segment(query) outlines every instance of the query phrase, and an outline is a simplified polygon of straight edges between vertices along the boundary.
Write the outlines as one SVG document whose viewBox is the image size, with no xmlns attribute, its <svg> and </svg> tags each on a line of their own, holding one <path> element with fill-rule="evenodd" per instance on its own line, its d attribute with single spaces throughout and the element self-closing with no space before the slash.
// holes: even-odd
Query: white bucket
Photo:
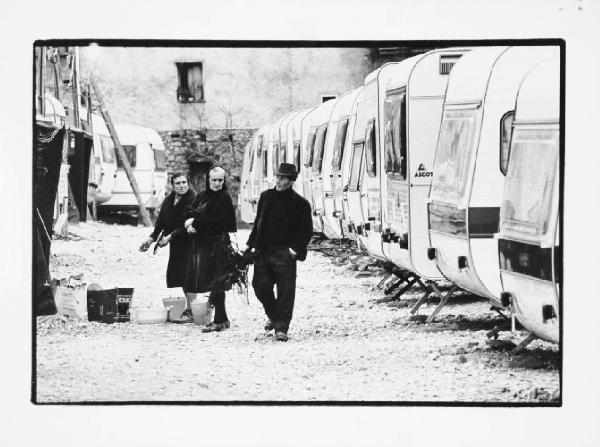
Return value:
<svg viewBox="0 0 600 447">
<path fill-rule="evenodd" d="M 214 308 L 206 302 L 195 301 L 191 303 L 191 307 L 193 316 L 193 320 L 196 325 L 204 326 L 212 322 L 213 318 L 213 314 Z"/>
</svg>

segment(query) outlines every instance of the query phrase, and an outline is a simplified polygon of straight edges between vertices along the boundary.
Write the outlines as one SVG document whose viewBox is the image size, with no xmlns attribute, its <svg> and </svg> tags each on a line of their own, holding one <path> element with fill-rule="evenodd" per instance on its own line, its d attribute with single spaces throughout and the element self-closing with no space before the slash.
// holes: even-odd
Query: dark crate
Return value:
<svg viewBox="0 0 600 447">
<path fill-rule="evenodd" d="M 117 298 L 118 288 L 110 289 L 94 291 L 87 291 L 88 321 L 99 321 L 110 324 L 115 322 L 117 314 Z"/>
</svg>

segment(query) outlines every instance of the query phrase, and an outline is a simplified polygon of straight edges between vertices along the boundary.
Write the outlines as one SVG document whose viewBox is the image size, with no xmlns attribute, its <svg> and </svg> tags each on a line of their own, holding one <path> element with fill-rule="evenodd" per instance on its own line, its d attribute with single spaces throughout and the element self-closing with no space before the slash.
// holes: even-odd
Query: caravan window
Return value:
<svg viewBox="0 0 600 447">
<path fill-rule="evenodd" d="M 296 139 L 293 143 L 293 150 L 294 152 L 293 161 L 296 165 L 296 166 L 299 172 L 301 168 L 301 164 L 300 160 L 301 158 L 300 147 L 300 141 Z"/>
<path fill-rule="evenodd" d="M 251 143 L 250 149 L 249 152 L 249 172 L 253 172 L 254 164 L 255 148 L 254 144 Z"/>
<path fill-rule="evenodd" d="M 477 109 L 455 110 L 444 110 L 436 153 L 435 163 L 436 174 L 433 178 L 431 194 L 432 199 L 444 202 L 457 203 L 464 197 L 468 180 L 468 174 L 470 162 L 474 146 L 475 133 L 477 114 Z"/>
<path fill-rule="evenodd" d="M 272 169 L 273 175 L 276 175 L 278 169 L 279 163 L 279 144 L 277 140 L 276 139 L 273 143 L 272 154 L 272 161 L 273 161 L 272 165 Z"/>
<path fill-rule="evenodd" d="M 338 127 L 334 144 L 333 154 L 332 161 L 332 169 L 337 170 L 341 169 L 341 165 L 346 138 L 349 119 L 347 118 L 338 123 Z"/>
<path fill-rule="evenodd" d="M 377 173 L 376 166 L 376 159 L 377 161 L 376 153 L 377 147 L 376 143 L 375 122 L 374 120 L 370 120 L 367 124 L 365 139 L 366 165 L 367 172 L 370 177 L 374 177 Z"/>
<path fill-rule="evenodd" d="M 398 91 L 394 92 L 389 92 L 386 96 L 384 104 L 384 141 L 385 167 L 386 173 L 400 175 L 403 181 L 406 179 L 406 115 L 405 117 L 406 108 L 405 91 Z"/>
<path fill-rule="evenodd" d="M 326 139 L 327 131 L 327 125 L 323 125 L 317 130 L 313 152 L 314 152 L 313 159 L 313 166 L 316 171 L 320 173 L 322 169 L 322 163 L 323 159 L 324 147 Z"/>
<path fill-rule="evenodd" d="M 261 159 L 262 163 L 262 172 L 263 178 L 266 178 L 268 173 L 268 161 L 267 152 L 265 151 L 263 151 Z"/>
<path fill-rule="evenodd" d="M 537 240 L 548 232 L 551 210 L 552 194 L 554 186 L 556 167 L 558 160 L 558 145 L 559 133 L 558 129 L 522 129 L 516 128 L 513 137 L 511 162 L 508 168 L 505 184 L 504 199 L 501 210 L 501 227 L 508 232 L 513 232 L 527 238 Z"/>
<path fill-rule="evenodd" d="M 257 155 L 260 157 L 262 155 L 263 147 L 263 135 L 261 135 L 258 137 L 257 150 Z"/>
<path fill-rule="evenodd" d="M 512 126 L 514 121 L 515 115 L 514 111 L 507 112 L 502 118 L 500 125 L 500 170 L 505 176 L 507 172 L 510 154 L 510 142 L 512 131 Z"/>
<path fill-rule="evenodd" d="M 305 150 L 306 150 L 305 156 L 304 165 L 308 167 L 312 166 L 313 158 L 313 151 L 315 140 L 315 133 L 316 132 L 312 131 L 308 134 L 308 137 L 306 146 Z"/>
<path fill-rule="evenodd" d="M 161 150 L 153 149 L 155 167 L 156 171 L 166 171 L 166 159 L 164 150 Z"/>
<path fill-rule="evenodd" d="M 280 146 L 279 157 L 279 163 L 286 162 L 287 143 L 284 141 L 282 141 Z"/>
<path fill-rule="evenodd" d="M 115 163 L 115 153 L 114 142 L 110 136 L 100 136 L 101 147 L 103 156 L 104 163 Z"/>
<path fill-rule="evenodd" d="M 364 148 L 364 142 L 359 142 L 353 144 L 353 150 L 349 183 L 350 188 L 354 188 L 356 189 L 359 187 L 361 168 L 363 154 Z"/>
<path fill-rule="evenodd" d="M 125 152 L 131 168 L 135 168 L 136 166 L 136 146 L 132 145 L 124 145 L 122 146 Z M 124 169 L 120 158 L 117 151 L 117 168 L 120 169 Z"/>
</svg>

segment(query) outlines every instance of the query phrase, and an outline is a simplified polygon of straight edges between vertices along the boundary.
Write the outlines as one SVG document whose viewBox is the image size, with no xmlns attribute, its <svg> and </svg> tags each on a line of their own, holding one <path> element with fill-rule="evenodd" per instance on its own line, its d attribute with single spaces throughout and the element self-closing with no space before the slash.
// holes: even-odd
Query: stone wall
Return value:
<svg viewBox="0 0 600 447">
<path fill-rule="evenodd" d="M 228 186 L 236 211 L 238 219 L 238 227 L 242 226 L 238 208 L 238 200 L 244 149 L 246 144 L 252 137 L 256 129 L 185 129 L 187 130 L 167 131 L 159 132 L 166 148 L 167 168 L 170 180 L 171 174 L 179 169 L 191 175 L 190 181 L 197 192 L 203 188 L 204 179 L 203 174 L 210 165 L 217 163 L 223 166 L 229 174 L 229 181 Z M 170 183 L 166 186 L 171 189 Z"/>
</svg>

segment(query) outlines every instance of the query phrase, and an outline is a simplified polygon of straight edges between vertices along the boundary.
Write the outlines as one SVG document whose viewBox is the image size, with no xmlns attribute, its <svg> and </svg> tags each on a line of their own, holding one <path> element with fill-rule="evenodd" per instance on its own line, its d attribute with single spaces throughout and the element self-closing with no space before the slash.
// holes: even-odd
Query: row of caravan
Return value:
<svg viewBox="0 0 600 447">
<path fill-rule="evenodd" d="M 290 112 L 277 121 L 261 127 L 245 148 L 240 203 L 242 220 L 252 223 L 261 191 L 274 186 L 274 174 L 280 161 L 295 163 L 300 173 L 293 187 L 312 204 L 314 231 L 333 239 L 348 238 L 356 241 L 368 254 L 395 267 L 403 278 L 413 277 L 438 291 L 434 283 L 445 278 L 458 287 L 489 299 L 494 307 L 508 310 L 532 333 L 546 340 L 559 342 L 560 276 L 563 261 L 559 245 L 559 183 L 560 91 L 559 48 L 555 46 L 497 46 L 493 47 L 441 49 L 385 65 L 369 74 L 362 85 L 335 99 L 309 109 Z"/>
<path fill-rule="evenodd" d="M 142 200 L 150 210 L 155 209 L 162 201 L 165 195 L 167 176 L 165 147 L 158 133 L 153 129 L 131 124 L 115 123 L 115 128 L 120 142 L 123 147 L 136 180 Z M 93 113 L 92 118 L 93 148 L 93 156 L 91 160 L 89 181 L 97 185 L 95 196 L 96 203 L 103 209 L 125 211 L 138 209 L 139 206 L 121 162 L 117 157 L 113 140 L 102 116 Z"/>
</svg>

